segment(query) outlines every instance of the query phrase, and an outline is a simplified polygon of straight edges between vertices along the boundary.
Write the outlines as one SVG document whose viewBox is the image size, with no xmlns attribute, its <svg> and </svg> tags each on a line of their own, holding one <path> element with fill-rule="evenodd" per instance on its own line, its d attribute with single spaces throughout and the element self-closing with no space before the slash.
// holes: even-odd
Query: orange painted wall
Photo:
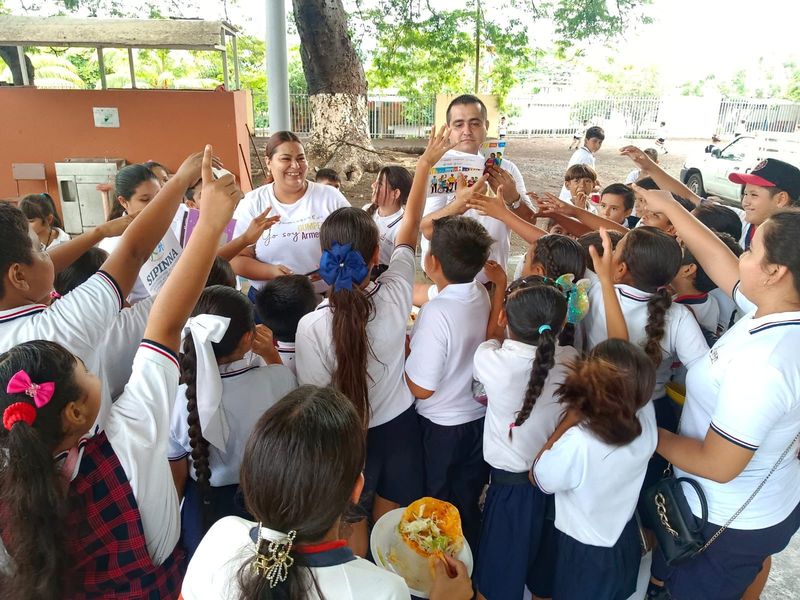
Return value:
<svg viewBox="0 0 800 600">
<path fill-rule="evenodd" d="M 166 165 L 174 172 L 189 153 L 202 150 L 206 143 L 211 143 L 227 169 L 236 175 L 244 191 L 249 191 L 250 151 L 247 129 L 247 91 L 133 90 L 51 90 L 17 87 L 0 87 L 0 199 L 12 199 L 18 196 L 12 174 L 12 163 L 44 163 L 51 195 L 58 200 L 58 192 L 54 163 L 73 157 L 96 157 L 123 158 L 132 163 L 155 160 Z M 98 128 L 94 126 L 93 107 L 116 107 L 119 112 L 120 128 Z M 44 191 L 44 182 L 21 181 L 19 196 Z"/>
</svg>

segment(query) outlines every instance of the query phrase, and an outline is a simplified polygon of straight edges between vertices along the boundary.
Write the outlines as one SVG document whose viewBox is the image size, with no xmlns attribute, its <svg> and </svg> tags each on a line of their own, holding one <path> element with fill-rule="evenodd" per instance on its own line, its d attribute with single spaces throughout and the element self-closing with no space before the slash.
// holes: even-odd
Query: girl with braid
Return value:
<svg viewBox="0 0 800 600">
<path fill-rule="evenodd" d="M 297 385 L 295 377 L 282 363 L 268 328 L 254 325 L 254 307 L 243 293 L 227 286 L 215 285 L 203 291 L 186 326 L 180 362 L 181 378 L 172 419 L 169 458 L 178 493 L 184 497 L 182 509 L 182 541 L 191 557 L 208 528 L 220 518 L 230 515 L 248 517 L 239 494 L 239 473 L 247 438 L 261 415 Z"/>
</svg>

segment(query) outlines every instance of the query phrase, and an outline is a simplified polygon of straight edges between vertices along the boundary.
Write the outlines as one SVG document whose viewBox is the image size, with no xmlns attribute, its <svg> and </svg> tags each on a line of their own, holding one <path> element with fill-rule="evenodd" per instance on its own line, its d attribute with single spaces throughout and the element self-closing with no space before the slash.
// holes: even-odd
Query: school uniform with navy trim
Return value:
<svg viewBox="0 0 800 600">
<path fill-rule="evenodd" d="M 104 355 L 109 358 L 103 362 L 103 376 L 109 387 L 112 399 L 117 398 L 122 392 L 131 375 L 133 360 L 138 349 L 137 343 L 143 336 L 152 306 L 155 300 L 155 296 L 151 296 L 131 306 L 123 308 L 114 320 L 100 346 Z"/>
<path fill-rule="evenodd" d="M 434 392 L 429 398 L 415 401 L 422 431 L 425 466 L 425 494 L 453 503 L 459 510 L 466 539 L 475 549 L 480 526 L 479 497 L 488 477 L 488 468 L 483 458 L 482 447 L 485 407 L 474 400 L 472 393 L 473 365 L 475 352 L 484 339 L 490 308 L 489 296 L 484 286 L 474 280 L 464 284 L 449 284 L 421 308 L 411 333 L 410 350 L 405 369 L 407 377 L 420 387 Z"/>
<path fill-rule="evenodd" d="M 383 216 L 376 209 L 371 216 L 378 228 L 379 234 L 380 255 L 379 260 L 379 265 L 388 265 L 390 259 L 395 247 L 395 241 L 399 226 L 404 214 L 404 208 L 402 207 L 397 211 L 389 215 Z M 373 204 L 369 204 L 363 207 L 367 211 Z"/>
<path fill-rule="evenodd" d="M 709 429 L 729 442 L 754 453 L 744 470 L 732 480 L 723 484 L 675 468 L 676 475 L 694 478 L 704 491 L 708 505 L 709 531 L 714 532 L 740 508 L 759 485 L 800 429 L 800 360 L 796 351 L 800 346 L 800 312 L 786 312 L 757 317 L 751 310 L 726 333 L 704 357 L 689 369 L 687 377 L 687 396 L 680 428 L 681 435 L 701 440 L 705 438 Z M 666 582 L 675 598 L 739 598 L 758 573 L 765 558 L 782 550 L 800 526 L 800 462 L 796 444 L 753 500 L 722 536 L 703 553 L 672 570 Z M 693 494 L 686 494 L 694 515 L 700 515 L 699 504 Z M 748 304 L 736 284 L 735 297 L 740 304 Z"/>
<path fill-rule="evenodd" d="M 105 362 L 116 358 L 107 354 L 103 345 L 103 339 L 123 308 L 123 299 L 118 283 L 104 271 L 98 271 L 85 282 L 50 305 L 33 304 L 0 311 L 0 352 L 4 352 L 19 344 L 34 340 L 46 340 L 59 343 L 83 361 L 89 371 L 101 377 L 102 399 L 94 431 L 104 425 L 111 403 L 111 392 L 103 375 L 105 371 Z"/>
<path fill-rule="evenodd" d="M 275 344 L 282 361 L 283 365 L 290 369 L 295 376 L 297 375 L 297 370 L 295 362 L 295 352 L 296 354 L 295 346 L 296 346 L 295 342 L 285 342 L 278 340 L 276 340 Z"/>
<path fill-rule="evenodd" d="M 731 296 L 719 288 L 715 288 L 709 292 L 709 295 L 715 299 L 719 308 L 719 314 L 717 330 L 717 337 L 722 335 L 744 314 L 738 308 Z"/>
<path fill-rule="evenodd" d="M 413 405 L 414 399 L 404 380 L 405 348 L 408 317 L 411 311 L 415 266 L 414 248 L 401 244 L 395 248 L 387 270 L 362 290 L 373 299 L 374 312 L 366 327 L 370 350 L 367 360 L 367 382 L 370 408 L 363 504 L 369 505 L 374 494 L 404 506 L 423 495 L 423 464 L 419 426 Z M 330 385 L 336 366 L 335 350 L 332 333 L 332 310 L 326 298 L 316 310 L 304 316 L 299 322 L 296 336 L 295 359 L 299 383 L 321 386 Z"/>
<path fill-rule="evenodd" d="M 68 452 L 61 468 L 69 482 L 70 511 L 65 524 L 57 524 L 67 535 L 67 570 L 76 589 L 69 598 L 91 598 L 147 599 L 176 598 L 180 584 L 182 552 L 176 547 L 180 528 L 178 500 L 171 473 L 166 460 L 170 405 L 177 389 L 179 372 L 177 358 L 174 353 L 155 342 L 143 340 L 134 360 L 132 376 L 122 395 L 110 409 L 105 430 Z"/>
<path fill-rule="evenodd" d="M 637 414 L 643 432 L 630 443 L 620 446 L 605 443 L 583 423 L 569 428 L 554 445 L 540 456 L 532 469 L 537 486 L 544 492 L 555 495 L 557 542 L 556 562 L 553 585 L 553 599 L 624 600 L 635 592 L 641 554 L 637 525 L 633 516 L 649 460 L 657 445 L 658 433 L 652 404 L 647 404 Z"/>
<path fill-rule="evenodd" d="M 223 451 L 209 444 L 209 467 L 211 472 L 209 496 L 211 500 L 210 518 L 212 522 L 229 515 L 248 516 L 241 498 L 237 496 L 239 485 L 239 472 L 247 441 L 256 423 L 264 413 L 297 386 L 296 378 L 287 367 L 280 365 L 268 365 L 258 356 L 250 353 L 243 358 L 227 364 L 218 365 L 222 384 L 222 402 L 220 407 L 230 431 Z M 181 384 L 178 390 L 172 415 L 168 457 L 170 461 L 188 460 L 188 474 L 182 510 L 182 540 L 191 558 L 204 533 L 201 495 L 197 485 L 191 452 L 186 393 L 187 384 Z"/>
<path fill-rule="evenodd" d="M 355 556 L 343 540 L 307 546 L 295 544 L 292 551 L 297 561 L 290 569 L 309 569 L 324 598 L 332 600 L 346 599 L 353 600 L 407 600 L 411 597 L 408 587 L 401 577 L 381 568 L 366 560 Z M 217 522 L 209 531 L 201 543 L 189 565 L 183 582 L 182 593 L 184 600 L 227 600 L 241 596 L 237 575 L 241 567 L 255 556 L 255 540 L 258 534 L 258 523 L 237 517 L 227 517 Z M 315 585 L 310 585 L 307 594 L 308 600 L 320 600 Z M 307 567 L 302 567 L 298 564 L 302 561 Z"/>
<path fill-rule="evenodd" d="M 526 421 L 518 427 L 510 428 L 522 406 L 537 347 L 507 338 L 502 344 L 495 339 L 480 344 L 474 358 L 474 378 L 483 384 L 487 395 L 487 403 L 483 441 L 483 455 L 491 469 L 489 487 L 486 494 L 474 580 L 478 590 L 488 600 L 522 597 L 524 588 L 535 589 L 535 569 L 545 518 L 547 496 L 529 482 L 528 475 L 535 458 L 557 426 L 563 411 L 555 396 L 556 388 L 565 380 L 568 364 L 579 356 L 572 346 L 556 347 L 554 367 L 549 371 L 542 391 Z"/>
<path fill-rule="evenodd" d="M 701 328 L 713 335 L 717 335 L 717 329 L 720 317 L 720 308 L 715 298 L 708 293 L 700 293 L 695 295 L 687 295 L 677 296 L 672 300 L 676 303 L 687 307 L 697 320 Z"/>
</svg>

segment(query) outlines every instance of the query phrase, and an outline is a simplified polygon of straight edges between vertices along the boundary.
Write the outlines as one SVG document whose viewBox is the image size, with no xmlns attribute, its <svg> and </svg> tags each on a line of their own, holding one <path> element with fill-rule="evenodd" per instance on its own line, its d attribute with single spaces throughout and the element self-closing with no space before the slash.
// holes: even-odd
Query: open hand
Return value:
<svg viewBox="0 0 800 600">
<path fill-rule="evenodd" d="M 468 209 L 474 209 L 484 214 L 499 220 L 502 218 L 502 215 L 510 210 L 507 205 L 504 198 L 504 189 L 502 185 L 497 188 L 497 194 L 494 196 L 484 194 L 474 193 L 466 198 Z"/>
<path fill-rule="evenodd" d="M 435 127 L 431 127 L 431 133 L 425 150 L 420 158 L 420 162 L 425 164 L 428 168 L 433 166 L 442 158 L 445 153 L 453 147 L 453 143 L 449 139 L 450 133 L 450 129 L 447 125 L 443 125 L 437 133 Z"/>
<path fill-rule="evenodd" d="M 472 186 L 468 186 L 466 180 L 463 175 L 458 175 L 456 182 L 456 192 L 453 204 L 459 207 L 461 214 L 466 211 L 470 202 L 473 197 L 478 196 L 486 192 L 487 186 L 488 175 L 482 175 Z"/>
<path fill-rule="evenodd" d="M 501 187 L 505 190 L 505 196 L 507 201 L 512 204 L 518 200 L 520 195 L 516 187 L 516 183 L 512 176 L 507 171 L 496 165 L 492 165 L 487 170 L 489 187 L 495 192 Z"/>
<path fill-rule="evenodd" d="M 557 214 L 572 217 L 577 213 L 576 207 L 572 204 L 564 201 L 551 193 L 546 192 L 543 198 L 539 196 L 538 203 L 540 210 L 539 216 L 546 217 L 550 215 Z"/>
<path fill-rule="evenodd" d="M 640 170 L 647 171 L 655 164 L 650 157 L 645 154 L 640 148 L 632 145 L 628 145 L 620 149 L 621 154 L 630 158 Z"/>
<path fill-rule="evenodd" d="M 253 219 L 242 236 L 248 245 L 255 244 L 260 238 L 262 234 L 280 220 L 280 216 L 275 216 L 269 217 L 268 215 L 273 207 L 268 207 L 268 209 Z"/>
</svg>

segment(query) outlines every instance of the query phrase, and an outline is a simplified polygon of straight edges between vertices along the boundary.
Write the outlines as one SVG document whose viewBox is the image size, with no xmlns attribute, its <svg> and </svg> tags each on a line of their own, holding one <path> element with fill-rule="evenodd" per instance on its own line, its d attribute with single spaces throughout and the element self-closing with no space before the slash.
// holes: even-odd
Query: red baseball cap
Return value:
<svg viewBox="0 0 800 600">
<path fill-rule="evenodd" d="M 775 159 L 770 158 L 760 162 L 750 173 L 729 173 L 729 180 L 735 183 L 744 185 L 750 184 L 762 187 L 776 187 L 788 193 L 793 200 L 800 198 L 800 169 L 788 163 Z"/>
</svg>

